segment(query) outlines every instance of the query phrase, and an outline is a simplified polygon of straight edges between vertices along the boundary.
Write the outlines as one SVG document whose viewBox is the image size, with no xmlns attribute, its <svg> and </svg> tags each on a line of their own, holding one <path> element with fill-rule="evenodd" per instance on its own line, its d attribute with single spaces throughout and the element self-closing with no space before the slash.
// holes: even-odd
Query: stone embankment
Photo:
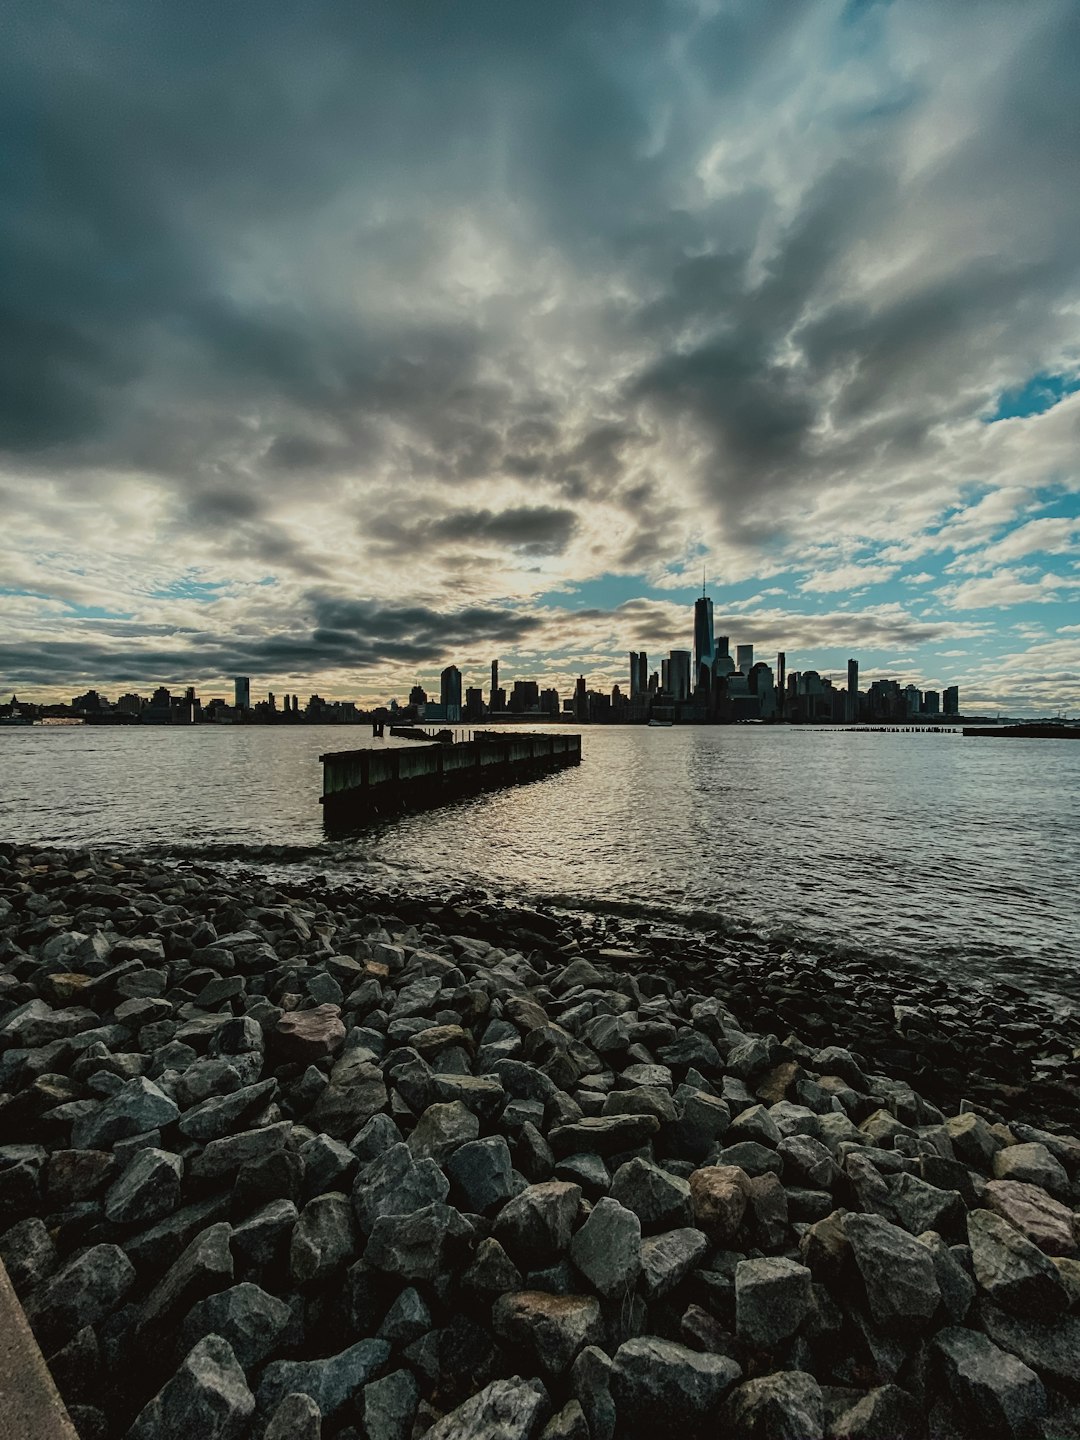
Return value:
<svg viewBox="0 0 1080 1440">
<path fill-rule="evenodd" d="M 870 971 L 799 973 L 792 959 L 610 945 L 590 923 L 466 902 L 388 907 L 369 896 L 103 855 L 0 847 L 0 1252 L 82 1439 L 130 1436 L 132 1440 L 602 1440 L 673 1435 L 825 1440 L 1080 1436 L 1079 1141 L 1067 1134 L 1073 1067 L 1071 1024 L 1014 995 L 973 999 L 932 986 L 900 1003 Z M 965 1084 L 980 1103 L 939 1107 L 933 1097 Z"/>
</svg>

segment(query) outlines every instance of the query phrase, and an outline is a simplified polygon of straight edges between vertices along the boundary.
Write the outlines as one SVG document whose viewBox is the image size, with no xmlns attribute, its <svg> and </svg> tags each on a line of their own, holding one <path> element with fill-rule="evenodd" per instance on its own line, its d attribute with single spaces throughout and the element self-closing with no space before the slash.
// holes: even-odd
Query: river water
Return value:
<svg viewBox="0 0 1080 1440">
<path fill-rule="evenodd" d="M 321 825 L 319 753 L 370 744 L 363 727 L 17 728 L 0 733 L 0 839 L 148 849 L 308 871 L 430 891 L 464 883 L 520 898 L 686 923 L 709 930 L 785 935 L 810 948 L 909 963 L 958 980 L 1003 979 L 1080 999 L 1080 743 L 1063 741 L 965 739 L 958 735 L 744 727 L 695 728 L 585 727 L 582 765 L 539 781 L 375 825 L 346 840 L 326 841 Z"/>
</svg>

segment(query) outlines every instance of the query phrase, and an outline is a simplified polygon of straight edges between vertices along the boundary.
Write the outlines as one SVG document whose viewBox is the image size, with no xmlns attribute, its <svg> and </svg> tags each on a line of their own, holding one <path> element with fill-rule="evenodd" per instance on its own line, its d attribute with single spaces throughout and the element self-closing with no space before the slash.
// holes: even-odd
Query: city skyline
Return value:
<svg viewBox="0 0 1080 1440">
<path fill-rule="evenodd" d="M 455 664 L 477 685 L 491 656 L 566 693 L 583 669 L 597 687 L 622 682 L 625 651 L 686 649 L 685 612 L 707 583 L 718 631 L 838 677 L 857 653 L 863 675 L 962 691 L 971 710 L 1041 715 L 1080 705 L 1080 366 L 1076 76 L 1080 12 L 1071 0 L 955 7 L 912 3 L 553 3 L 538 16 L 521 6 L 384 7 L 118 0 L 109 7 L 8 7 L 0 21 L 0 107 L 11 149 L 0 199 L 0 367 L 0 691 L 60 699 L 92 686 L 124 691 L 166 682 L 227 695 L 234 674 L 264 677 L 266 689 L 375 702 Z"/>
</svg>

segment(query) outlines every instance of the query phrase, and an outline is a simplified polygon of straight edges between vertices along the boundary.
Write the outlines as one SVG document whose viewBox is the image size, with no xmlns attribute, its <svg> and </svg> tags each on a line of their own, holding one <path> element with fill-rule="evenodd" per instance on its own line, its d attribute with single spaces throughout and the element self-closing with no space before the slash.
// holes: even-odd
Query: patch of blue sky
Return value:
<svg viewBox="0 0 1080 1440">
<path fill-rule="evenodd" d="M 529 607 L 549 607 L 576 610 L 593 609 L 612 610 L 631 599 L 645 598 L 663 601 L 680 600 L 684 598 L 681 591 L 655 589 L 639 577 L 623 574 L 609 573 L 590 580 L 545 592 L 529 601 Z"/>
<path fill-rule="evenodd" d="M 1003 420 L 1029 417 L 1048 411 L 1069 395 L 1080 390 L 1080 373 L 1072 375 L 1041 373 L 1032 377 L 1021 386 L 1002 392 L 993 413 L 984 416 L 984 423 L 993 423 Z"/>
<path fill-rule="evenodd" d="M 152 599 L 176 599 L 217 600 L 226 586 L 225 581 L 203 581 L 190 576 L 182 576 L 169 584 L 148 592 Z"/>
</svg>

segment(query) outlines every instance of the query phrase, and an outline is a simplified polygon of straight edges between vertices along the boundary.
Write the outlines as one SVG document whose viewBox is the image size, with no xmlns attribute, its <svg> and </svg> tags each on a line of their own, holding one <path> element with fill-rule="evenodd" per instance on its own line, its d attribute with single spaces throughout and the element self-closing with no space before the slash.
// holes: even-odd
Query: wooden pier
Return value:
<svg viewBox="0 0 1080 1440">
<path fill-rule="evenodd" d="M 327 825 L 340 826 L 408 809 L 423 808 L 462 795 L 532 779 L 581 762 L 581 735 L 514 733 L 475 732 L 471 741 L 330 752 L 319 757 L 323 767 L 323 793 L 320 799 Z"/>
</svg>

